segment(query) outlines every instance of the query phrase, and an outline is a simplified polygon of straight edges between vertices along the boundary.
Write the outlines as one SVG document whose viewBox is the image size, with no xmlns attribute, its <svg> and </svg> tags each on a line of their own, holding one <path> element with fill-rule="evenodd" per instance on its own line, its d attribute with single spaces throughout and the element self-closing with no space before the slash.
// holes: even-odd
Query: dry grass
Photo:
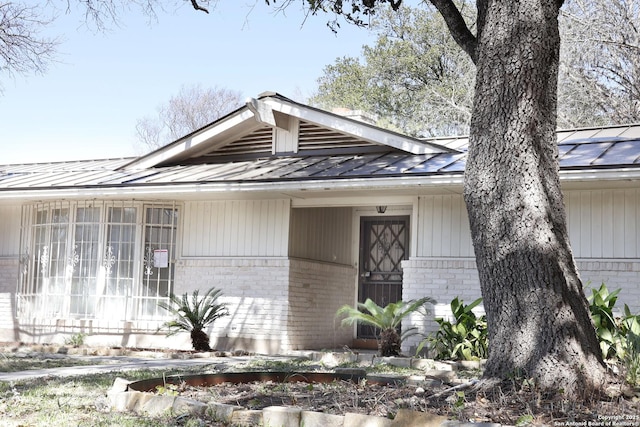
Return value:
<svg viewBox="0 0 640 427">
<path fill-rule="evenodd" d="M 61 354 L 35 353 L 0 353 L 0 372 L 17 372 L 21 371 L 78 366 L 86 366 L 99 364 L 99 362 L 78 358 L 72 358 Z"/>
<path fill-rule="evenodd" d="M 111 411 L 106 397 L 106 393 L 119 373 L 105 373 L 68 378 L 49 377 L 13 383 L 0 382 L 0 427 L 16 427 L 87 426 L 158 427 L 184 425 L 200 426 L 200 421 L 176 418 L 170 415 L 159 417 L 150 417 L 138 414 Z M 139 371 L 127 371 L 125 376 L 131 380 L 155 377 L 163 374 L 157 371 L 141 370 Z M 186 370 L 166 372 L 166 374 L 190 374 L 196 372 L 190 369 Z M 210 419 L 205 425 L 217 425 Z"/>
<path fill-rule="evenodd" d="M 231 403 L 254 409 L 275 405 L 288 405 L 337 414 L 352 412 L 391 417 L 401 408 L 430 412 L 461 421 L 494 422 L 509 425 L 568 425 L 572 422 L 597 422 L 610 421 L 612 426 L 640 426 L 640 399 L 636 393 L 624 398 L 601 400 L 593 399 L 584 403 L 573 402 L 558 393 L 554 395 L 540 393 L 531 383 L 513 381 L 487 391 L 452 389 L 453 384 L 429 385 L 394 385 L 380 386 L 363 381 L 358 383 L 336 382 L 331 384 L 281 383 L 261 383 L 217 386 L 209 389 L 178 387 L 175 391 L 201 400 Z M 95 426 L 219 426 L 211 419 L 169 415 L 161 417 L 150 417 L 133 413 L 111 412 L 105 395 L 118 374 L 132 380 L 193 373 L 214 372 L 220 369 L 220 364 L 188 369 L 160 371 L 156 370 L 128 371 L 124 374 L 112 373 L 97 374 L 68 378 L 51 377 L 18 382 L 14 384 L 0 382 L 0 426 L 49 426 L 56 425 Z M 53 364 L 66 367 L 77 363 L 78 359 L 40 357 L 28 359 L 0 354 L 3 371 L 14 371 L 19 369 L 49 367 Z M 326 368 L 308 361 L 252 363 L 226 368 L 237 370 L 259 370 L 300 371 Z M 402 374 L 421 373 L 413 370 L 378 365 L 365 367 L 370 371 Z M 480 375 L 479 370 L 459 374 L 462 383 Z"/>
</svg>

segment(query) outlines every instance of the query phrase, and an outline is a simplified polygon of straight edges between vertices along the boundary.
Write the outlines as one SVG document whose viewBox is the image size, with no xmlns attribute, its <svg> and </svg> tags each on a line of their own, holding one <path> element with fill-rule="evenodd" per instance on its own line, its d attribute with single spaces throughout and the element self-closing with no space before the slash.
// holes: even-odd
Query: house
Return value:
<svg viewBox="0 0 640 427">
<path fill-rule="evenodd" d="M 455 295 L 469 301 L 481 296 L 462 193 L 466 138 L 420 140 L 350 118 L 297 103 L 275 93 L 265 93 L 225 117 L 150 154 L 136 158 L 0 166 L 0 341 L 59 342 L 74 334 L 85 333 L 90 344 L 142 347 L 190 347 L 187 336 L 166 338 L 157 328 L 168 318 L 158 305 L 171 291 L 177 294 L 219 287 L 232 315 L 219 320 L 211 330 L 212 346 L 270 353 L 371 344 L 371 330 L 342 328 L 334 315 L 340 306 L 370 297 L 382 305 L 397 300 L 430 296 L 438 300 L 435 311 L 440 315 Z M 640 125 L 558 131 L 559 152 L 571 240 L 583 281 L 622 289 L 621 300 L 640 310 Z M 433 320 L 414 316 L 409 322 L 427 331 L 434 328 Z"/>
</svg>

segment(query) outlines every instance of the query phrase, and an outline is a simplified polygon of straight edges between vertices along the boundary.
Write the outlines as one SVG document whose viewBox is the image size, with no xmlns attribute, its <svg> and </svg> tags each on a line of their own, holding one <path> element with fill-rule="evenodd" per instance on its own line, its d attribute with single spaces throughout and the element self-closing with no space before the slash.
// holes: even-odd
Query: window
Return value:
<svg viewBox="0 0 640 427">
<path fill-rule="evenodd" d="M 138 318 L 157 317 L 159 308 L 157 303 L 167 297 L 171 291 L 171 286 L 174 274 L 174 263 L 168 263 L 168 253 L 175 253 L 175 246 L 178 212 L 174 209 L 159 207 L 145 207 L 144 240 L 144 265 L 139 296 L 140 300 Z"/>
<path fill-rule="evenodd" d="M 173 285 L 177 229 L 179 212 L 175 204 L 128 202 L 57 202 L 39 204 L 25 207 L 23 214 L 22 268 L 17 295 L 19 316 L 25 318 L 69 318 L 123 320 L 157 318 L 162 315 L 156 303 L 167 299 Z"/>
</svg>

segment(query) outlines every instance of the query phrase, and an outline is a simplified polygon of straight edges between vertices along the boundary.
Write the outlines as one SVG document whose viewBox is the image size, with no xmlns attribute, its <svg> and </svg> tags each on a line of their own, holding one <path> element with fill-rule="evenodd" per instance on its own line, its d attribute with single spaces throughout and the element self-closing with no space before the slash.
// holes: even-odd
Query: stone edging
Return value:
<svg viewBox="0 0 640 427">
<path fill-rule="evenodd" d="M 208 404 L 191 399 L 178 396 L 158 395 L 152 393 L 129 390 L 128 386 L 133 382 L 117 377 L 107 395 L 113 410 L 122 411 L 134 411 L 154 416 L 169 413 L 178 415 L 185 414 L 202 415 L 206 414 L 216 420 L 236 426 L 305 427 L 360 427 L 365 425 L 369 427 L 433 426 L 450 427 L 501 427 L 501 424 L 483 423 L 462 423 L 455 421 L 451 421 L 444 417 L 428 413 L 401 409 L 393 420 L 386 418 L 362 414 L 350 413 L 343 415 L 337 415 L 311 411 L 305 411 L 300 408 L 279 406 L 268 407 L 261 410 L 249 410 L 239 406 L 213 402 Z"/>
</svg>

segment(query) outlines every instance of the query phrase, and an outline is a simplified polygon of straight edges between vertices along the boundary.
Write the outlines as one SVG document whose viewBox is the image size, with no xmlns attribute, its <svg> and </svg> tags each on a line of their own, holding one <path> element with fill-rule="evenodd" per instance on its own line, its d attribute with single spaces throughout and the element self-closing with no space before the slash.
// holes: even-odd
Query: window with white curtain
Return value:
<svg viewBox="0 0 640 427">
<path fill-rule="evenodd" d="M 17 296 L 19 317 L 34 319 L 39 318 L 66 318 L 119 320 L 152 319 L 163 316 L 163 312 L 158 310 L 158 302 L 167 300 L 173 286 L 176 244 L 179 211 L 176 203 L 69 201 L 33 204 L 23 209 L 22 265 Z"/>
</svg>

